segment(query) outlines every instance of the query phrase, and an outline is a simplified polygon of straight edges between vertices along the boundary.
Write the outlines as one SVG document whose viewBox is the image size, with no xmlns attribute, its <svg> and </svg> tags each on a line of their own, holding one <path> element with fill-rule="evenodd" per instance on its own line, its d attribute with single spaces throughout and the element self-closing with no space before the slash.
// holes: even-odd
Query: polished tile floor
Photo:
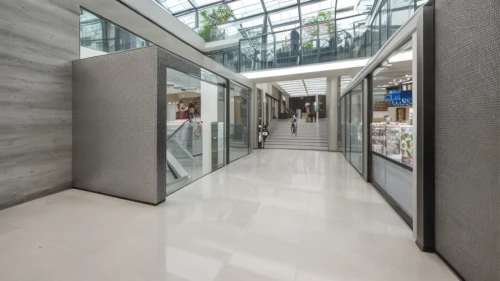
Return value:
<svg viewBox="0 0 500 281">
<path fill-rule="evenodd" d="M 76 190 L 71 190 L 5 210 L 0 211 L 0 279 L 11 281 L 101 281 L 183 280 L 208 281 L 261 281 L 278 280 L 315 281 L 331 280 L 348 281 L 417 281 L 445 281 L 457 279 L 436 255 L 421 253 L 413 241 L 412 232 L 370 185 L 366 184 L 341 154 L 309 151 L 264 150 L 259 151 L 199 180 L 167 198 L 166 203 L 156 207 L 149 206 Z"/>
</svg>

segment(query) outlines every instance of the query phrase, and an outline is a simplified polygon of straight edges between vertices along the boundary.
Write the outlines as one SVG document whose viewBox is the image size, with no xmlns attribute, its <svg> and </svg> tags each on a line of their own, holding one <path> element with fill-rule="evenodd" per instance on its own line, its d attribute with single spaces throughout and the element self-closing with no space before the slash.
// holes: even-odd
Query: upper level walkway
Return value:
<svg viewBox="0 0 500 281">
<path fill-rule="evenodd" d="M 8 209 L 0 211 L 0 279 L 12 281 L 50 280 L 85 281 L 140 281 L 144 280 L 195 281 L 320 281 L 324 280 L 363 281 L 453 281 L 458 280 L 436 255 L 420 252 L 414 241 L 412 231 L 371 186 L 363 180 L 340 153 L 276 150 L 265 150 L 256 152 L 203 178 L 168 197 L 166 203 L 155 207 L 77 190 L 70 190 Z"/>
</svg>

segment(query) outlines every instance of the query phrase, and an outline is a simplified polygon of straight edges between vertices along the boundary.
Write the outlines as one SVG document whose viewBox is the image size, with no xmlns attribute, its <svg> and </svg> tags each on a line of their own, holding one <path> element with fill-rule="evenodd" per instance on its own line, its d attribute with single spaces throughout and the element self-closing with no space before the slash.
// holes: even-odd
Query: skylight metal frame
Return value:
<svg viewBox="0 0 500 281">
<path fill-rule="evenodd" d="M 223 6 L 231 10 L 233 19 L 229 21 L 225 24 L 237 23 L 249 19 L 262 16 L 264 17 L 264 21 L 261 34 L 262 35 L 270 34 L 275 32 L 274 28 L 292 24 L 291 22 L 283 22 L 277 25 L 272 23 L 269 16 L 289 9 L 297 9 L 298 13 L 298 20 L 294 20 L 293 24 L 298 24 L 300 25 L 291 29 L 300 28 L 300 35 L 302 38 L 302 28 L 304 25 L 304 16 L 302 12 L 302 8 L 311 5 L 328 1 L 335 1 L 335 5 L 332 5 L 331 9 L 333 17 L 332 17 L 331 21 L 335 21 L 337 18 L 337 13 L 342 12 L 337 10 L 339 1 L 349 1 L 347 0 L 283 0 L 275 0 L 279 2 L 283 1 L 294 4 L 281 6 L 271 10 L 265 3 L 269 4 L 269 0 L 261 0 L 259 1 L 262 8 L 262 12 L 237 18 L 228 4 L 241 1 L 243 4 L 245 0 L 221 0 L 198 6 L 194 0 L 184 0 L 193 7 L 190 9 L 173 13 L 168 7 L 167 2 L 172 0 L 149 0 L 156 2 L 167 11 L 177 17 L 185 16 L 192 13 L 195 13 L 195 26 L 191 29 L 196 30 L 200 28 L 200 11 L 214 7 Z M 348 0 L 352 2 L 353 6 L 347 8 L 343 7 L 342 11 L 355 9 L 357 5 L 358 0 Z M 244 30 L 235 24 L 241 35 L 241 38 L 248 38 L 245 34 Z M 277 32 L 286 31 L 284 30 L 280 30 Z"/>
</svg>

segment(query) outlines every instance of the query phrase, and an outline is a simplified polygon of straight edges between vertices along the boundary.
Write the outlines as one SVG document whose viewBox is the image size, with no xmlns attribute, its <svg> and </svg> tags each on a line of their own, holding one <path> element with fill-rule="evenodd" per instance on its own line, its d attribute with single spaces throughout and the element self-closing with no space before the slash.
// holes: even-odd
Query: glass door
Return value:
<svg viewBox="0 0 500 281">
<path fill-rule="evenodd" d="M 226 80 L 219 76 L 200 68 L 196 76 L 192 73 L 188 74 L 171 68 L 167 68 L 167 151 L 167 195 L 172 193 L 205 175 L 225 165 L 226 129 L 225 123 L 226 89 Z"/>
</svg>

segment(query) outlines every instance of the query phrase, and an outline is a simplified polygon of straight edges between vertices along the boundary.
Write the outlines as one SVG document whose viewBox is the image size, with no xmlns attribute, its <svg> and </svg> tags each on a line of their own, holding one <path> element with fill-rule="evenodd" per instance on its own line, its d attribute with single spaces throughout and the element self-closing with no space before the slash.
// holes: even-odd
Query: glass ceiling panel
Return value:
<svg viewBox="0 0 500 281">
<path fill-rule="evenodd" d="M 177 13 L 185 11 L 194 8 L 189 2 L 188 0 L 160 0 L 160 4 L 167 8 L 169 10 L 173 13 Z"/>
<path fill-rule="evenodd" d="M 337 0 L 326 0 L 320 2 L 301 6 L 301 11 L 303 22 L 307 23 L 311 18 L 316 17 L 318 16 L 318 12 L 323 11 L 328 11 L 332 12 L 330 19 L 334 20 L 335 1 Z"/>
<path fill-rule="evenodd" d="M 264 10 L 260 1 L 261 0 L 238 0 L 240 1 L 236 1 L 228 3 L 227 2 L 227 6 L 232 10 L 235 17 L 237 18 L 241 18 L 259 14 L 264 12 Z"/>
<path fill-rule="evenodd" d="M 207 5 L 212 4 L 218 2 L 220 2 L 220 0 L 191 0 L 194 4 L 195 5 L 198 7 Z M 169 1 L 171 0 L 166 0 Z"/>
<path fill-rule="evenodd" d="M 273 32 L 278 32 L 287 30 L 291 30 L 296 28 L 300 26 L 300 23 L 297 22 L 297 23 L 289 25 L 285 25 L 278 27 L 273 27 Z"/>
<path fill-rule="evenodd" d="M 358 4 L 358 0 L 337 0 L 336 9 L 339 10 L 344 9 L 349 7 L 353 7 L 353 8 Z"/>
<path fill-rule="evenodd" d="M 272 26 L 277 25 L 284 23 L 292 22 L 299 19 L 299 12 L 297 7 L 283 11 L 277 12 L 269 15 Z"/>
<path fill-rule="evenodd" d="M 305 79 L 304 82 L 306 86 L 307 91 L 309 95 L 314 95 L 319 94 L 317 95 L 322 95 L 326 94 L 326 79 L 324 76 L 323 78 Z"/>
<path fill-rule="evenodd" d="M 254 27 L 261 26 L 264 24 L 264 17 L 262 16 L 254 18 L 248 20 L 244 20 L 239 22 L 239 26 L 242 28 L 250 28 Z"/>
<path fill-rule="evenodd" d="M 264 3 L 268 12 L 271 11 L 278 9 L 288 7 L 297 4 L 297 0 L 264 0 Z"/>
<path fill-rule="evenodd" d="M 290 96 L 294 96 L 307 95 L 306 89 L 305 89 L 304 85 L 303 80 L 295 80 L 293 81 L 288 81 L 278 82 L 278 83 L 282 89 L 283 88 Z"/>
<path fill-rule="evenodd" d="M 196 26 L 196 13 L 195 12 L 182 16 L 178 17 L 178 19 L 191 28 L 195 28 Z"/>
</svg>

